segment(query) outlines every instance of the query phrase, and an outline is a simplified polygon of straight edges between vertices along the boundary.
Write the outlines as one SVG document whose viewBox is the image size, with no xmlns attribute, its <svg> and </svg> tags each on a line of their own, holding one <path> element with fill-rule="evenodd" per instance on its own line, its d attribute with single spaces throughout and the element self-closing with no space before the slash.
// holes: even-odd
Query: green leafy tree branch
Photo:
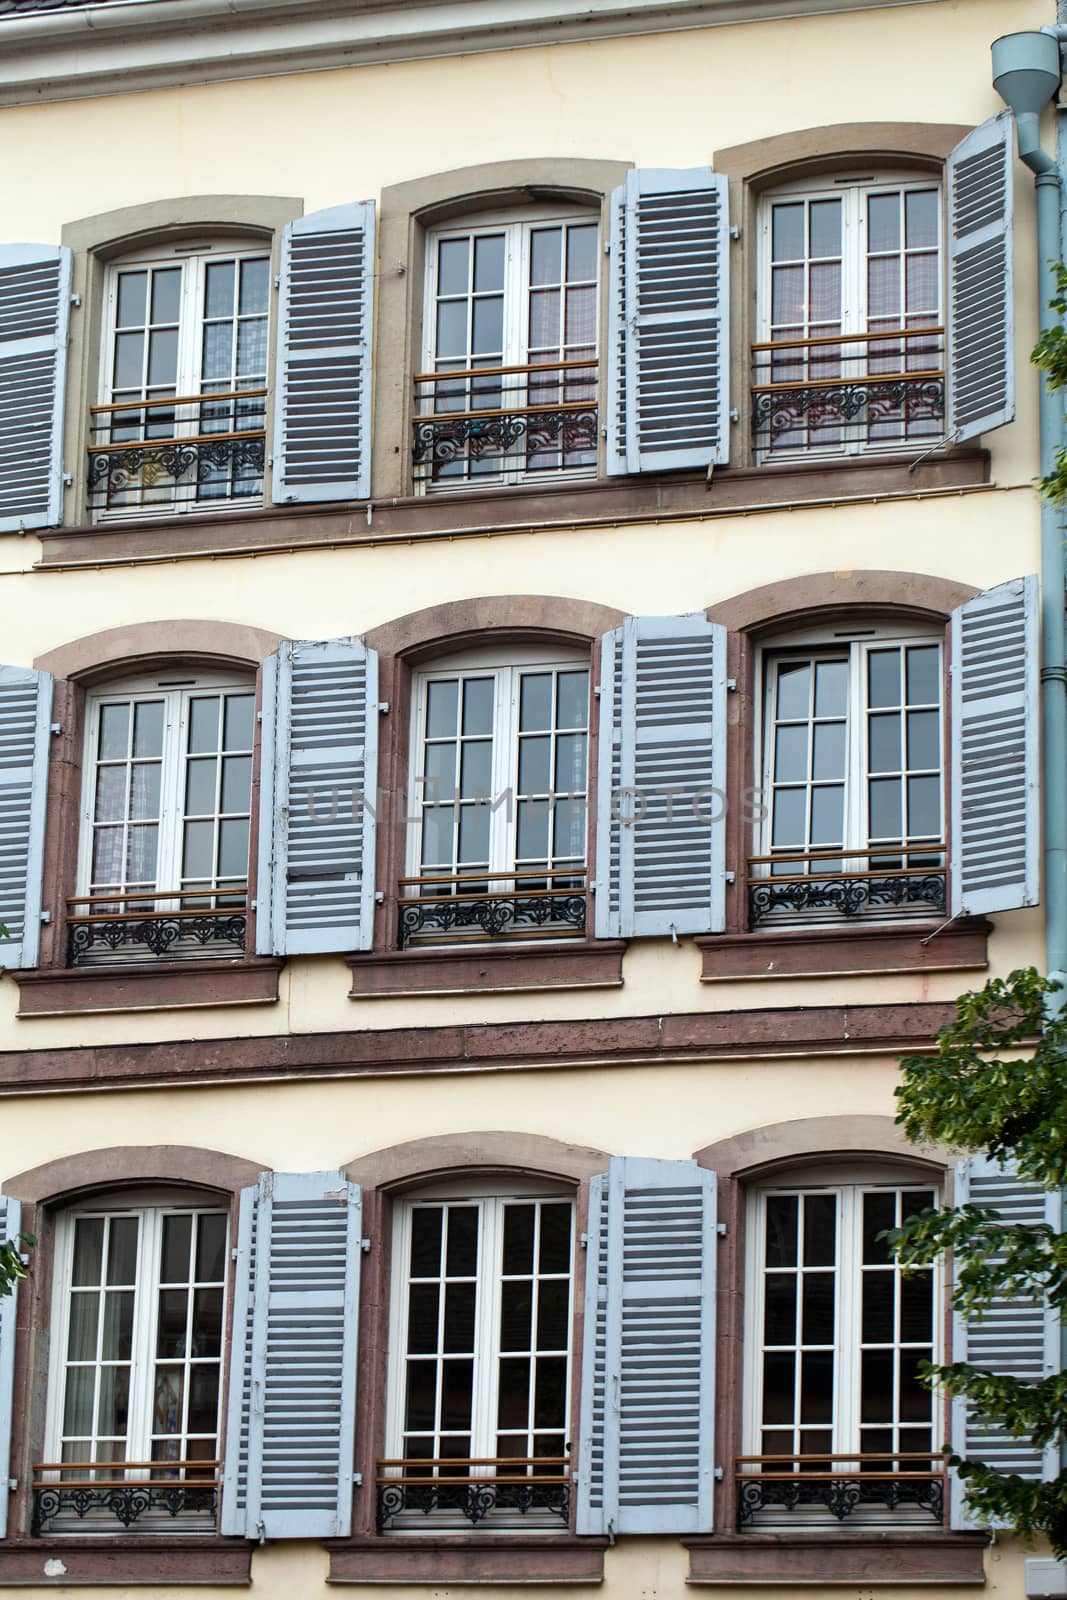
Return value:
<svg viewBox="0 0 1067 1600">
<path fill-rule="evenodd" d="M 1056 268 L 1057 294 L 1050 302 L 1051 308 L 1057 312 L 1059 320 L 1055 325 L 1043 331 L 1032 353 L 1032 362 L 1045 373 L 1050 390 L 1059 392 L 1067 389 L 1067 330 L 1063 324 L 1067 313 L 1067 266 L 1060 262 Z M 1067 505 L 1067 449 L 1060 447 L 1056 452 L 1054 469 L 1042 479 L 1041 489 L 1048 499 L 1061 506 Z"/>
<path fill-rule="evenodd" d="M 1067 1185 L 1067 1015 L 1050 1014 L 1046 1003 L 1057 988 L 1031 968 L 1015 972 L 957 1000 L 957 1020 L 941 1031 L 933 1054 L 906 1058 L 898 1091 L 898 1121 L 912 1143 L 940 1143 L 1015 1164 L 1020 1176 L 1052 1189 Z M 979 1320 L 1000 1297 L 1045 1298 L 1061 1316 L 1067 1308 L 1067 1235 L 1045 1224 L 1005 1223 L 995 1210 L 967 1204 L 956 1209 L 926 1210 L 889 1235 L 891 1247 L 904 1268 L 927 1267 L 951 1254 L 954 1265 L 952 1304 L 970 1320 Z M 923 1365 L 926 1384 L 967 1400 L 975 1416 L 1044 1447 L 1067 1439 L 1067 1374 L 1058 1373 L 1032 1383 L 962 1362 Z M 952 1452 L 949 1459 L 965 1482 L 971 1507 L 983 1520 L 1004 1522 L 1022 1535 L 1046 1534 L 1057 1557 L 1067 1558 L 1067 1471 L 1039 1484 Z"/>
</svg>

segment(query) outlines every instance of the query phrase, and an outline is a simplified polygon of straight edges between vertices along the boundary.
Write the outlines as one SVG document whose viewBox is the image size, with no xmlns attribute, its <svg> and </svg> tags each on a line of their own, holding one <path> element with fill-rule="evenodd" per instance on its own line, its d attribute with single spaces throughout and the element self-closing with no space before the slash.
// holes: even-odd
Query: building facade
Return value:
<svg viewBox="0 0 1067 1600">
<path fill-rule="evenodd" d="M 993 38 L 1054 22 L 1042 0 L 751 0 L 222 5 L 218 0 L 0 0 L 0 138 L 6 152 L 0 255 L 0 958 L 3 1227 L 36 1236 L 18 1296 L 0 1303 L 0 1444 L 11 1464 L 0 1520 L 0 1586 L 318 1595 L 334 1584 L 444 1597 L 475 1583 L 501 1600 L 534 1583 L 622 1598 L 838 1586 L 895 1600 L 927 1586 L 1037 1594 L 1019 1542 L 976 1527 L 940 1453 L 948 1433 L 1029 1474 L 1056 1469 L 1024 1440 L 982 1439 L 917 1382 L 920 1361 L 967 1355 L 1037 1376 L 1059 1360 L 1040 1307 L 1011 1303 L 972 1329 L 952 1317 L 942 1273 L 899 1274 L 879 1234 L 929 1202 L 971 1195 L 1038 1217 L 1054 1200 L 943 1150 L 910 1148 L 893 1122 L 900 1056 L 927 1048 L 962 990 L 1043 958 L 1036 787 L 1039 533 L 1034 198 L 988 68 Z"/>
</svg>

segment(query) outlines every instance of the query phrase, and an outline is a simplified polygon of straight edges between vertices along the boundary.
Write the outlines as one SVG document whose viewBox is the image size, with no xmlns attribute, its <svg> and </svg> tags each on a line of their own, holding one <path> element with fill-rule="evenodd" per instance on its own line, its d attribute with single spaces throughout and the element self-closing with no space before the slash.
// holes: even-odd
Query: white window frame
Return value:
<svg viewBox="0 0 1067 1600">
<path fill-rule="evenodd" d="M 199 403 L 210 401 L 210 394 L 201 395 L 203 352 L 202 343 L 204 295 L 207 265 L 221 261 L 266 260 L 268 279 L 265 370 L 262 387 L 269 387 L 272 357 L 272 249 L 270 241 L 230 241 L 223 239 L 147 248 L 132 255 L 108 263 L 104 291 L 98 388 L 100 404 L 115 404 L 114 367 L 119 278 L 125 272 L 164 267 L 182 268 L 175 389 L 177 397 L 199 397 L 197 405 L 178 409 L 198 411 Z M 98 521 L 147 516 L 209 513 L 214 510 L 262 505 L 263 489 L 256 494 L 185 499 L 179 495 L 172 499 L 133 505 L 97 508 L 93 518 Z M 195 436 L 201 426 L 195 415 L 175 421 L 173 438 Z M 135 413 L 138 402 L 131 398 L 128 409 Z M 265 419 L 268 396 L 263 396 L 263 415 Z M 91 436 L 90 443 L 107 442 L 104 435 L 98 440 Z"/>
<path fill-rule="evenodd" d="M 601 219 L 596 208 L 582 208 L 560 211 L 550 207 L 526 208 L 520 218 L 510 211 L 486 212 L 429 230 L 426 235 L 421 372 L 437 371 L 436 318 L 439 257 L 438 244 L 445 239 L 504 233 L 505 237 L 505 261 L 502 366 L 526 365 L 529 361 L 529 318 L 531 235 L 535 230 L 578 223 L 597 227 L 595 301 L 596 311 L 592 341 L 595 350 L 589 361 L 599 376 L 601 303 L 603 289 Z M 421 485 L 428 493 L 533 482 L 543 479 L 582 479 L 596 476 L 597 462 L 588 465 L 526 471 L 522 465 L 526 448 L 521 440 L 514 450 L 515 461 L 505 463 L 497 474 L 488 472 Z M 429 414 L 436 410 L 433 396 L 419 398 L 418 409 Z M 597 375 L 592 406 L 598 407 L 601 385 Z M 455 368 L 456 376 L 462 376 L 462 367 Z"/>
<path fill-rule="evenodd" d="M 866 198 L 887 190 L 901 193 L 937 189 L 938 197 L 939 310 L 936 324 L 946 326 L 947 235 L 945 221 L 945 186 L 942 172 L 917 173 L 890 169 L 883 173 L 840 174 L 821 182 L 801 178 L 760 195 L 757 222 L 757 342 L 771 340 L 772 237 L 771 224 L 773 206 L 781 201 L 842 199 L 842 260 L 841 315 L 842 339 L 852 352 L 866 348 L 859 344 L 847 345 L 847 336 L 868 331 L 867 280 L 867 231 Z M 944 427 L 940 436 L 932 432 L 909 440 L 866 441 L 858 438 L 821 446 L 802 444 L 787 448 L 756 447 L 758 462 L 839 457 L 845 455 L 899 453 L 903 450 L 927 451 L 945 444 Z M 942 367 L 947 369 L 947 332 L 943 337 Z M 906 313 L 902 313 L 901 326 L 906 325 Z"/>
<path fill-rule="evenodd" d="M 176 890 L 181 884 L 184 809 L 183 789 L 190 700 L 234 689 L 255 696 L 255 678 L 232 672 L 183 671 L 179 664 L 163 678 L 156 675 L 122 679 L 97 689 L 87 697 L 76 895 L 86 896 L 90 893 L 94 831 L 93 822 L 101 706 L 113 701 L 165 701 L 156 889 Z M 157 910 L 174 908 L 179 902 L 172 898 L 157 898 Z M 251 853 L 245 876 L 252 871 Z M 145 890 L 145 899 L 152 898 L 152 890 Z M 254 781 L 255 743 L 252 756 Z M 257 725 L 253 717 L 253 740 Z"/>
<path fill-rule="evenodd" d="M 835 1282 L 845 1293 L 835 1292 L 834 1413 L 831 1425 L 811 1424 L 811 1430 L 832 1432 L 832 1451 L 843 1456 L 860 1451 L 860 1344 L 862 1273 L 862 1196 L 867 1192 L 931 1191 L 936 1205 L 942 1200 L 943 1184 L 935 1177 L 917 1177 L 914 1171 L 873 1175 L 856 1169 L 831 1172 L 814 1168 L 790 1182 L 787 1178 L 750 1189 L 746 1202 L 745 1325 L 743 1344 L 743 1454 L 760 1455 L 764 1425 L 762 1421 L 762 1367 L 764 1348 L 765 1203 L 768 1195 L 832 1194 L 838 1195 Z M 931 1331 L 932 1361 L 936 1364 L 944 1361 L 945 1289 L 942 1263 L 933 1265 Z M 939 1424 L 944 1409 L 935 1392 L 931 1398 L 931 1454 L 940 1454 Z M 906 1341 L 894 1341 L 892 1348 L 897 1349 Z"/>
<path fill-rule="evenodd" d="M 569 1205 L 571 1210 L 570 1270 L 567 1321 L 566 1379 L 562 1431 L 566 1437 L 570 1432 L 574 1374 L 573 1328 L 575 1305 L 576 1202 L 574 1192 L 530 1179 L 501 1186 L 490 1180 L 467 1180 L 438 1184 L 398 1200 L 394 1205 L 388 1349 L 386 1456 L 393 1459 L 404 1456 L 408 1315 L 408 1294 L 412 1215 L 418 1205 L 474 1204 L 481 1208 L 478 1251 L 475 1348 L 471 1416 L 471 1458 L 496 1456 L 499 1381 L 502 1254 L 505 1205 L 530 1199 Z M 492 1476 L 492 1468 L 473 1469 L 472 1475 Z"/>
<path fill-rule="evenodd" d="M 158 1295 L 161 1281 L 163 1220 L 168 1215 L 221 1214 L 226 1220 L 218 1407 L 216 1422 L 216 1456 L 222 1443 L 223 1406 L 226 1390 L 229 1345 L 227 1334 L 231 1280 L 229 1268 L 231 1236 L 230 1207 L 225 1198 L 157 1190 L 151 1198 L 141 1195 L 111 1199 L 106 1196 L 65 1209 L 56 1219 L 51 1315 L 52 1339 L 56 1357 L 49 1364 L 46 1416 L 46 1460 L 61 1461 L 72 1288 L 75 1223 L 80 1216 L 140 1217 L 131 1357 L 126 1459 L 138 1463 L 151 1460 L 153 1379 L 156 1360 Z M 132 1479 L 151 1475 L 144 1470 L 123 1475 Z"/>
<path fill-rule="evenodd" d="M 428 686 L 432 678 L 494 677 L 494 715 L 491 781 L 488 875 L 513 872 L 516 866 L 519 733 L 519 691 L 522 674 L 547 669 L 561 671 L 586 670 L 592 682 L 590 654 L 543 647 L 507 652 L 489 647 L 442 660 L 419 669 L 412 687 L 412 726 L 408 784 L 409 812 L 407 859 L 409 876 L 421 874 L 422 813 L 426 797 L 424 782 L 425 727 Z M 589 811 L 590 789 L 589 739 L 592 729 L 591 710 L 584 731 L 586 738 L 586 766 L 585 783 L 586 825 L 582 857 L 574 872 L 585 871 L 589 856 Z M 492 805 L 493 800 L 510 793 L 512 802 Z"/>
<path fill-rule="evenodd" d="M 870 843 L 867 784 L 870 776 L 868 764 L 866 657 L 869 651 L 888 647 L 937 646 L 940 654 L 940 705 L 939 740 L 941 839 L 948 845 L 948 756 L 946 646 L 944 630 L 914 631 L 885 624 L 834 631 L 810 630 L 766 642 L 756 651 L 754 739 L 755 784 L 763 802 L 753 826 L 753 854 L 770 856 L 773 824 L 773 713 L 771 702 L 777 662 L 821 655 L 847 656 L 849 665 L 844 800 L 845 837 L 841 852 L 843 870 L 863 870 L 868 863 L 863 855 L 849 860 L 849 850 L 866 850 Z M 901 852 L 920 849 L 922 845 L 902 843 Z M 811 867 L 811 876 L 819 877 L 818 866 Z M 943 867 L 930 870 L 947 870 L 947 850 Z"/>
</svg>

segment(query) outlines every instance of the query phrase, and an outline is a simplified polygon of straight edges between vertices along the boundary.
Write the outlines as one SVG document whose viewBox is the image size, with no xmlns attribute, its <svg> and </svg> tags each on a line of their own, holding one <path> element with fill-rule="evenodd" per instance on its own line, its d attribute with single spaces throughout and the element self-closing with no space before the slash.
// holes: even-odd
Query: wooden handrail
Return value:
<svg viewBox="0 0 1067 1600">
<path fill-rule="evenodd" d="M 164 899 L 179 899 L 247 895 L 248 889 L 247 881 L 242 881 L 226 887 L 218 887 L 159 889 L 155 888 L 122 891 L 100 890 L 85 896 L 67 897 L 66 904 L 72 906 L 96 902 L 137 901 Z"/>
<path fill-rule="evenodd" d="M 412 383 L 437 382 L 475 378 L 504 376 L 572 369 L 597 369 L 599 359 L 594 356 L 589 358 L 574 358 L 519 365 L 478 368 L 456 368 L 450 371 L 415 373 Z"/>
<path fill-rule="evenodd" d="M 165 406 L 171 407 L 264 397 L 269 393 L 266 387 L 244 390 L 238 390 L 188 396 L 146 398 L 92 405 L 89 409 L 91 415 L 143 409 Z"/>
<path fill-rule="evenodd" d="M 544 868 L 532 867 L 512 869 L 489 869 L 461 873 L 398 878 L 398 884 L 402 887 L 451 883 L 480 882 L 502 879 L 568 877 L 583 877 L 586 871 L 585 862 L 570 868 Z"/>
<path fill-rule="evenodd" d="M 265 428 L 182 436 L 118 440 L 108 444 L 92 445 L 88 447 L 88 454 L 109 453 L 129 449 L 152 449 L 170 446 L 185 446 L 209 443 L 224 443 L 250 439 L 265 438 Z"/>
<path fill-rule="evenodd" d="M 869 847 L 854 845 L 833 845 L 805 851 L 789 851 L 747 857 L 747 863 L 750 867 L 756 865 L 833 860 L 850 857 L 864 857 L 870 860 L 882 858 L 896 858 L 908 855 L 934 855 L 947 853 L 946 841 L 934 841 L 929 843 L 917 842 Z"/>
<path fill-rule="evenodd" d="M 865 374 L 861 377 L 809 378 L 800 377 L 795 380 L 751 385 L 751 392 L 755 394 L 783 392 L 793 392 L 799 389 L 841 388 L 842 384 L 853 383 L 869 386 L 894 382 L 906 377 L 910 381 L 930 381 L 944 378 L 944 369 L 929 369 L 918 371 L 903 371 L 881 374 Z"/>
<path fill-rule="evenodd" d="M 593 410 L 593 401 L 567 401 L 557 403 L 526 405 L 515 405 L 508 407 L 427 414 L 413 414 L 410 420 L 414 423 L 454 423 L 458 421 L 488 419 L 506 416 L 528 416 L 544 413 L 577 412 Z"/>
<path fill-rule="evenodd" d="M 377 1461 L 378 1468 L 411 1466 L 424 1468 L 445 1465 L 451 1466 L 538 1465 L 567 1465 L 570 1459 L 566 1456 L 552 1457 L 509 1457 L 453 1458 L 384 1458 Z"/>
<path fill-rule="evenodd" d="M 787 1454 L 739 1455 L 735 1457 L 735 1465 L 746 1463 L 780 1462 L 803 1463 L 818 1461 L 861 1461 L 929 1460 L 944 1453 L 939 1451 L 889 1451 L 871 1452 L 854 1451 L 797 1453 Z"/>
<path fill-rule="evenodd" d="M 864 341 L 918 338 L 943 335 L 946 331 L 944 325 L 934 325 L 920 328 L 883 330 L 870 332 L 831 334 L 810 337 L 805 339 L 755 342 L 750 346 L 753 352 L 805 349 L 825 345 Z"/>
</svg>

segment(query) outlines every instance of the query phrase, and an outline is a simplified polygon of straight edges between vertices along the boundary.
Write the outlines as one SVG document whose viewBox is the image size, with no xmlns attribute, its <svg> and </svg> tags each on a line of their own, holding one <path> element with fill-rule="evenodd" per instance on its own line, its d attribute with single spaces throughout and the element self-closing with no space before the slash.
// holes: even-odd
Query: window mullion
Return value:
<svg viewBox="0 0 1067 1600">
<path fill-rule="evenodd" d="M 158 1212 L 152 1210 L 135 1212 L 138 1219 L 138 1244 L 132 1325 L 129 1415 L 127 1429 L 127 1455 L 130 1460 L 147 1461 L 151 1454 L 151 1399 L 155 1370 L 160 1241 Z"/>
<path fill-rule="evenodd" d="M 852 644 L 849 650 L 849 689 L 847 705 L 848 723 L 846 741 L 849 757 L 846 768 L 846 813 L 849 844 L 862 847 L 868 845 L 867 812 L 867 792 L 868 788 L 865 685 L 866 651 L 863 645 Z M 869 858 L 860 858 L 861 869 L 869 866 Z"/>
<path fill-rule="evenodd" d="M 504 667 L 494 673 L 493 749 L 491 760 L 491 795 L 489 856 L 491 867 L 499 873 L 514 869 L 515 858 L 517 767 L 517 703 L 519 672 L 518 667 Z M 514 886 L 508 879 L 503 885 L 505 892 Z"/>
<path fill-rule="evenodd" d="M 852 1451 L 859 1447 L 859 1394 L 861 1367 L 860 1341 L 861 1252 L 859 1246 L 859 1196 L 851 1187 L 839 1191 L 837 1266 L 839 1320 L 835 1369 L 835 1451 Z"/>
<path fill-rule="evenodd" d="M 184 803 L 185 750 L 189 710 L 189 696 L 173 691 L 165 695 L 163 755 L 161 776 L 161 801 L 157 887 L 174 890 L 180 887 Z"/>
<path fill-rule="evenodd" d="M 496 1453 L 496 1418 L 499 1388 L 499 1337 L 503 1243 L 503 1200 L 492 1199 L 482 1202 L 478 1268 L 477 1331 L 474 1362 L 471 1449 L 472 1457 L 493 1457 Z"/>
</svg>

